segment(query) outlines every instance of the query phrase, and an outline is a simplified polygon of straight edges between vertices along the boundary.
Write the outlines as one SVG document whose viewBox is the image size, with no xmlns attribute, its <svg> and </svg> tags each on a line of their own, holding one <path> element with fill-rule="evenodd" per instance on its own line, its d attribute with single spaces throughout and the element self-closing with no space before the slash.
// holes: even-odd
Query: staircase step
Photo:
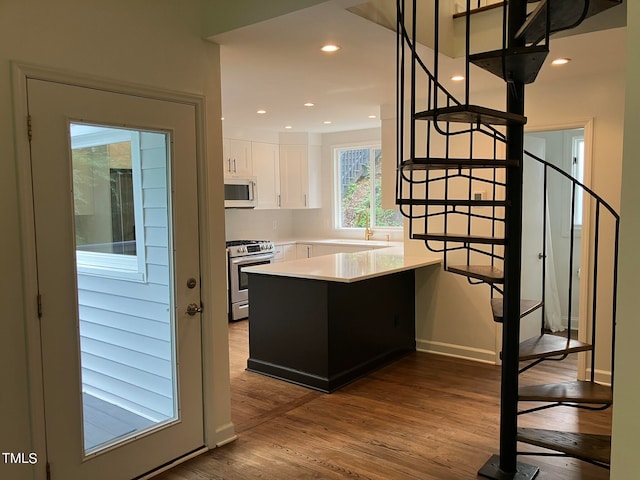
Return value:
<svg viewBox="0 0 640 480">
<path fill-rule="evenodd" d="M 517 435 L 517 440 L 521 442 L 537 446 L 564 453 L 572 457 L 585 460 L 589 460 L 605 464 L 610 464 L 611 437 L 607 435 L 602 435 L 556 431 L 530 428 L 518 428 Z"/>
<path fill-rule="evenodd" d="M 525 316 L 541 307 L 544 304 L 540 301 L 521 299 L 520 304 L 520 318 L 523 318 Z M 493 314 L 494 321 L 501 323 L 503 322 L 503 298 L 492 298 L 491 301 L 491 306 Z"/>
<path fill-rule="evenodd" d="M 550 33 L 553 33 L 577 27 L 584 19 L 595 15 L 610 8 L 621 4 L 623 0 L 589 0 L 557 1 L 541 0 L 535 10 L 530 13 L 525 22 L 516 34 L 516 39 L 523 39 L 527 44 L 540 42 L 546 36 L 546 13 L 547 5 L 550 5 Z"/>
<path fill-rule="evenodd" d="M 519 360 L 522 361 L 534 360 L 544 358 L 554 357 L 566 354 L 592 350 L 592 346 L 582 342 L 564 337 L 547 334 L 533 337 L 521 343 L 519 349 Z"/>
<path fill-rule="evenodd" d="M 511 48 L 470 55 L 470 61 L 479 67 L 501 78 L 506 81 L 514 81 L 529 84 L 534 82 L 538 73 L 542 67 L 549 51 L 547 45 L 543 46 L 535 46 Z"/>
<path fill-rule="evenodd" d="M 508 205 L 508 202 L 504 200 L 480 200 L 458 199 L 425 199 L 421 198 L 417 199 L 404 198 L 396 199 L 396 205 L 432 206 L 458 206 L 481 207 L 495 206 L 504 207 Z"/>
<path fill-rule="evenodd" d="M 588 381 L 575 381 L 563 383 L 526 386 L 519 387 L 519 401 L 566 402 L 577 403 L 609 405 L 613 403 L 613 393 L 611 387 Z"/>
<path fill-rule="evenodd" d="M 498 125 L 506 125 L 510 121 L 522 125 L 526 124 L 526 117 L 519 115 L 475 105 L 457 105 L 449 107 L 444 107 L 415 113 L 414 119 L 419 120 L 424 120 L 473 124 Z"/>
<path fill-rule="evenodd" d="M 475 243 L 482 244 L 503 245 L 506 243 L 504 238 L 486 236 L 471 235 L 446 233 L 431 233 L 429 234 L 414 234 L 411 238 L 427 241 L 448 241 L 462 243 Z"/>
<path fill-rule="evenodd" d="M 490 159 L 462 158 L 426 158 L 422 157 L 404 161 L 399 166 L 399 170 L 440 170 L 480 168 L 504 168 L 510 166 L 518 166 L 519 162 L 516 160 Z"/>
<path fill-rule="evenodd" d="M 446 267 L 447 271 L 468 277 L 478 279 L 490 284 L 497 283 L 503 283 L 504 279 L 504 274 L 501 269 L 487 265 L 450 265 Z"/>
</svg>

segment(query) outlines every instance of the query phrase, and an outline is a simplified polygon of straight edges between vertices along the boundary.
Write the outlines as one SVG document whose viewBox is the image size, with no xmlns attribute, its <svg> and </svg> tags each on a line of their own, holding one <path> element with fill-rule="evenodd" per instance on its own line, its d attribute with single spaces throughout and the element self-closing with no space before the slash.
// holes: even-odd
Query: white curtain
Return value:
<svg viewBox="0 0 640 480">
<path fill-rule="evenodd" d="M 565 327 L 562 324 L 562 319 L 560 302 L 557 284 L 554 259 L 553 250 L 553 243 L 551 235 L 549 208 L 548 197 L 545 203 L 546 213 L 546 248 L 545 267 L 546 271 L 545 282 L 545 327 L 553 332 L 564 331 Z"/>
</svg>

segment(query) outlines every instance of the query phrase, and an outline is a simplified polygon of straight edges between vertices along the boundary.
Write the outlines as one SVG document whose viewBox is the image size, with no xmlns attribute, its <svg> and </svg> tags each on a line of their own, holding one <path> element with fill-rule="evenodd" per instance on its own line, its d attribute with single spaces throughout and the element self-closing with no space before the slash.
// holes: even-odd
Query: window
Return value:
<svg viewBox="0 0 640 480">
<path fill-rule="evenodd" d="M 584 184 L 584 136 L 576 136 L 572 138 L 572 176 L 581 183 Z M 576 188 L 575 195 L 574 227 L 578 228 L 582 228 L 583 212 L 583 199 L 584 193 L 582 188 Z"/>
<path fill-rule="evenodd" d="M 140 149 L 140 135 L 165 135 L 75 123 L 71 123 L 70 128 L 74 202 L 76 255 L 78 272 L 133 280 L 144 281 L 146 272 L 144 243 Z"/>
<path fill-rule="evenodd" d="M 335 148 L 336 174 L 336 228 L 364 228 L 368 226 L 378 228 L 397 228 L 403 225 L 402 217 L 397 209 L 382 209 L 382 153 L 379 145 L 366 146 Z"/>
</svg>

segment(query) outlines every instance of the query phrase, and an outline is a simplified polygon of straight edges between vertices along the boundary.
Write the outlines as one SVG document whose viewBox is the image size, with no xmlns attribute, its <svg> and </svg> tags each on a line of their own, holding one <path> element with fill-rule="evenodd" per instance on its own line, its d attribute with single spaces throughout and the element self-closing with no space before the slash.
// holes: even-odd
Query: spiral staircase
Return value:
<svg viewBox="0 0 640 480">
<path fill-rule="evenodd" d="M 396 199 L 402 214 L 410 220 L 410 238 L 423 241 L 429 250 L 443 254 L 445 271 L 466 277 L 469 283 L 486 285 L 495 322 L 502 323 L 502 379 L 500 415 L 500 451 L 483 465 L 477 474 L 490 479 L 528 479 L 537 477 L 539 467 L 518 461 L 518 443 L 541 447 L 525 455 L 570 456 L 608 469 L 610 459 L 611 436 L 518 427 L 518 417 L 561 405 L 590 410 L 608 409 L 613 404 L 613 379 L 609 385 L 596 382 L 596 346 L 608 355 L 610 350 L 601 346 L 601 336 L 610 342 L 612 380 L 613 366 L 619 216 L 611 206 L 585 185 L 551 163 L 524 150 L 524 111 L 525 85 L 534 82 L 548 54 L 550 38 L 554 33 L 577 27 L 586 19 L 623 2 L 619 0 L 510 0 L 502 5 L 502 49 L 471 54 L 471 19 L 474 5 L 467 1 L 465 98 L 457 99 L 439 82 L 439 2 L 419 2 L 415 0 L 397 0 L 398 64 L 397 133 L 398 137 Z M 545 266 L 542 272 L 541 298 L 521 299 L 523 224 L 523 165 L 532 161 L 543 169 L 544 192 L 548 189 L 549 178 L 556 176 L 569 184 L 572 194 L 571 225 L 575 225 L 576 199 L 582 197 L 590 222 L 589 237 L 581 240 L 590 252 L 588 279 L 590 306 L 581 340 L 571 338 L 571 323 L 564 336 L 552 335 L 545 330 Z M 580 352 L 587 357 L 587 378 L 567 383 L 519 387 L 519 376 L 543 362 L 560 361 Z M 500 111 L 470 102 L 471 64 L 502 78 L 506 87 L 506 111 Z M 433 58 L 420 58 L 418 40 L 419 20 L 425 8 L 434 8 Z M 539 335 L 520 341 L 521 323 L 532 320 L 536 311 L 542 311 Z M 539 221 L 543 248 L 541 258 L 547 254 L 546 207 Z M 571 251 L 577 236 L 571 231 Z M 575 258 L 571 252 L 570 267 L 573 271 Z"/>
</svg>

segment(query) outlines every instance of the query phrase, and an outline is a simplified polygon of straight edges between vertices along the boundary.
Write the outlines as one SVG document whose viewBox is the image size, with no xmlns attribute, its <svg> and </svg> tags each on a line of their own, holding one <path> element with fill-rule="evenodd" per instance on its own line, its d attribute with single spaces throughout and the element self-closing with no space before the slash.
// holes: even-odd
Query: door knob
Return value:
<svg viewBox="0 0 640 480">
<path fill-rule="evenodd" d="M 203 308 L 195 303 L 192 303 L 187 306 L 186 313 L 191 316 L 193 316 L 197 314 L 202 312 Z"/>
</svg>

